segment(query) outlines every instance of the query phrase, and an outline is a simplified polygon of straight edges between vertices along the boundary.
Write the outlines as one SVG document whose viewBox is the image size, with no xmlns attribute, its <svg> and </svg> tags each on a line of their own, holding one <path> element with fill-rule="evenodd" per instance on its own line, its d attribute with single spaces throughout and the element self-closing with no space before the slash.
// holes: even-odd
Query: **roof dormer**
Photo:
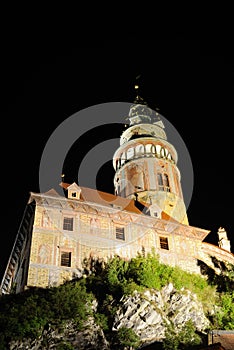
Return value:
<svg viewBox="0 0 234 350">
<path fill-rule="evenodd" d="M 150 216 L 157 218 L 158 218 L 162 219 L 161 218 L 162 209 L 155 203 L 150 205 L 149 204 L 148 210 L 150 214 Z"/>
<path fill-rule="evenodd" d="M 69 199 L 78 199 L 78 200 L 80 199 L 81 189 L 74 181 L 72 184 L 67 187 L 68 194 L 67 195 Z"/>
</svg>

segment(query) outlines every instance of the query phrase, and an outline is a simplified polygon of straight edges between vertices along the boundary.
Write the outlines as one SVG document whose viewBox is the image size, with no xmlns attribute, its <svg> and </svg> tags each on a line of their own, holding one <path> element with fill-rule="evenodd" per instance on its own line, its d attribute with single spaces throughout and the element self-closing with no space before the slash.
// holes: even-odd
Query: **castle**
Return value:
<svg viewBox="0 0 234 350">
<path fill-rule="evenodd" d="M 5 294 L 10 293 L 13 288 L 18 293 L 31 286 L 45 287 L 58 285 L 81 274 L 84 260 L 92 257 L 106 260 L 116 255 L 129 259 L 139 253 L 144 254 L 151 253 L 153 249 L 163 263 L 179 267 L 190 272 L 200 273 L 199 260 L 213 267 L 211 257 L 234 265 L 234 258 L 225 229 L 220 228 L 218 232 L 218 246 L 203 241 L 210 231 L 189 225 L 181 185 L 180 172 L 177 166 L 177 152 L 175 148 L 167 139 L 165 127 L 158 113 L 151 109 L 138 94 L 129 111 L 127 128 L 120 137 L 120 145 L 113 156 L 113 166 L 115 170 L 114 182 L 115 194 L 111 194 L 80 186 L 76 182 L 66 183 L 63 177 L 60 184 L 66 196 L 59 195 L 53 188 L 44 193 L 37 193 L 31 192 L 29 198 L 1 284 L 1 293 Z"/>
</svg>

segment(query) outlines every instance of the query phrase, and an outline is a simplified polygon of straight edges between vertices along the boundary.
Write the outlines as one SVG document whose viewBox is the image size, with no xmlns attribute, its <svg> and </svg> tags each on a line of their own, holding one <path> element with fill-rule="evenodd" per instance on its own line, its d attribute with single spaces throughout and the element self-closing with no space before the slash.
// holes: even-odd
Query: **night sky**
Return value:
<svg viewBox="0 0 234 350">
<path fill-rule="evenodd" d="M 192 197 L 188 210 L 188 216 L 190 225 L 212 231 L 205 240 L 217 244 L 217 231 L 220 226 L 226 228 L 234 253 L 234 245 L 233 162 L 233 82 L 234 65 L 226 54 L 218 55 L 215 50 L 209 50 L 204 43 L 194 40 L 184 40 L 176 37 L 170 40 L 148 40 L 133 35 L 125 40 L 79 37 L 69 45 L 66 41 L 38 35 L 32 38 L 15 34 L 11 38 L 7 38 L 2 44 L 1 82 L 2 86 L 1 101 L 1 166 L 1 201 L 2 205 L 1 216 L 1 243 L 0 248 L 1 276 L 5 268 L 30 192 L 40 192 L 38 176 L 41 158 L 46 143 L 56 128 L 68 118 L 77 112 L 95 105 L 113 102 L 125 102 L 132 103 L 135 97 L 134 85 L 136 76 L 140 75 L 141 94 L 153 109 L 158 108 L 160 113 L 173 125 L 182 138 L 190 155 L 193 167 L 194 185 Z M 83 158 L 92 148 L 105 140 L 119 137 L 123 129 L 124 121 L 120 115 L 120 122 L 116 127 L 104 125 L 83 135 L 71 148 L 64 162 L 65 181 L 70 182 L 77 181 L 77 174 Z M 113 193 L 113 178 L 114 172 L 110 161 L 102 166 L 97 175 L 96 188 L 105 191 Z M 59 184 L 61 173 L 55 181 Z M 82 187 L 87 184 L 79 183 Z"/>
</svg>

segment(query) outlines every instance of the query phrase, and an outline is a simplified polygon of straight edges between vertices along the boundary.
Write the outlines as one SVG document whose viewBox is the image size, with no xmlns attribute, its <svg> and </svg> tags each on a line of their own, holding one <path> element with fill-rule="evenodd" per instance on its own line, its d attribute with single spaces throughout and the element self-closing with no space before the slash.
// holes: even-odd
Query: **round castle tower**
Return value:
<svg viewBox="0 0 234 350">
<path fill-rule="evenodd" d="M 178 156 L 174 146 L 168 142 L 163 123 L 160 117 L 160 114 L 151 109 L 141 97 L 137 96 L 133 105 L 131 105 L 128 117 L 129 122 L 129 126 L 122 134 L 120 138 L 120 146 L 116 151 L 113 157 L 113 165 L 115 170 L 114 183 L 116 196 L 117 195 L 127 198 L 132 198 L 149 207 L 150 214 L 161 219 L 161 213 L 163 212 L 180 223 L 188 225 L 188 220 L 180 182 L 180 172 L 177 166 Z"/>
</svg>

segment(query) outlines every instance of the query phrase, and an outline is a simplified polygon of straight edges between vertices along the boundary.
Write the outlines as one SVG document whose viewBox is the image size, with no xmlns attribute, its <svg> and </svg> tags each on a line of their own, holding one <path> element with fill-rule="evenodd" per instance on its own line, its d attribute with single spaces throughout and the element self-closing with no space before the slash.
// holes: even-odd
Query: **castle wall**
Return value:
<svg viewBox="0 0 234 350">
<path fill-rule="evenodd" d="M 45 197 L 45 201 L 36 199 L 35 214 L 33 210 L 28 211 L 17 238 L 1 287 L 2 292 L 8 293 L 14 285 L 18 293 L 28 286 L 46 287 L 62 284 L 65 280 L 80 276 L 83 270 L 83 262 L 91 257 L 101 258 L 106 261 L 116 255 L 128 260 L 140 254 L 157 253 L 161 262 L 172 266 L 177 266 L 189 272 L 201 273 L 200 269 L 199 260 L 218 271 L 213 262 L 213 256 L 217 259 L 234 265 L 234 255 L 228 251 L 217 246 L 203 242 L 209 231 L 194 227 L 152 217 L 127 211 L 77 200 L 68 200 L 62 197 L 53 199 Z M 23 241 L 20 251 L 18 245 Z M 69 227 L 68 223 L 73 224 Z M 22 236 L 26 237 L 21 240 Z"/>
<path fill-rule="evenodd" d="M 142 215 L 116 210 L 92 206 L 81 203 L 74 209 L 39 206 L 36 209 L 32 240 L 27 286 L 37 286 L 44 287 L 63 283 L 65 279 L 70 279 L 81 274 L 84 259 L 91 257 L 98 257 L 106 260 L 116 255 L 129 259 L 140 253 L 152 253 L 152 247 L 159 256 L 161 262 L 174 266 L 178 266 L 191 272 L 199 273 L 198 261 L 193 257 L 198 256 L 201 248 L 201 238 L 204 234 L 203 230 L 199 230 L 194 228 Z M 71 255 L 70 267 L 61 266 L 61 255 L 64 251 Z M 73 230 L 64 230 L 63 225 L 64 218 L 73 218 Z"/>
</svg>

